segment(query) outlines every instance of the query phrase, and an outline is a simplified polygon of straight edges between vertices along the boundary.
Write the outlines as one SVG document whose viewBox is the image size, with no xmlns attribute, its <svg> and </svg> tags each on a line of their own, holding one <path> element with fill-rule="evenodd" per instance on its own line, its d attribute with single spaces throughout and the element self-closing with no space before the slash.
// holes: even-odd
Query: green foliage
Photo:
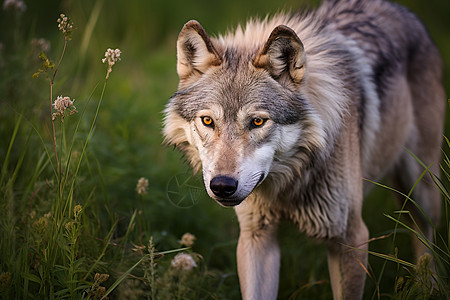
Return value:
<svg viewBox="0 0 450 300">
<path fill-rule="evenodd" d="M 235 262 L 238 223 L 233 211 L 219 207 L 206 196 L 199 175 L 192 176 L 179 154 L 161 144 L 161 110 L 177 86 L 175 42 L 178 32 L 186 20 L 198 18 L 210 33 L 223 32 L 251 16 L 264 16 L 284 8 L 295 10 L 307 3 L 315 5 L 320 1 L 272 1 L 244 2 L 236 0 L 218 3 L 213 10 L 207 0 L 195 1 L 68 1 L 50 0 L 46 5 L 30 0 L 26 12 L 0 10 L 0 295 L 1 299 L 38 298 L 100 299 L 106 297 L 117 299 L 240 299 Z M 408 224 L 390 213 L 397 209 L 382 188 L 367 201 L 364 211 L 372 233 L 370 264 L 365 296 L 376 298 L 380 295 L 401 299 L 448 297 L 448 264 L 449 260 L 448 205 L 449 160 L 445 155 L 442 180 L 434 177 L 444 199 L 443 227 L 436 229 L 436 242 L 422 240 L 432 249 L 432 261 L 436 262 L 435 288 L 430 290 L 430 265 L 428 257 L 412 264 Z M 325 248 L 299 234 L 292 225 L 282 224 L 280 232 L 282 259 L 280 299 L 330 299 L 331 293 L 327 268 Z M 442 51 L 448 71 L 450 44 L 447 38 L 449 4 L 442 0 L 436 10 L 417 1 L 408 1 L 408 5 L 422 16 Z M 55 95 L 70 95 L 77 99 L 77 113 L 64 118 L 53 118 Z M 103 81 L 110 68 L 100 63 L 104 51 L 113 45 L 123 51 L 122 61 L 114 69 L 107 81 Z M 179 251 L 191 256 L 198 266 L 188 271 L 177 270 L 170 264 Z M 194 233 L 197 239 L 188 250 L 178 240 L 187 231 Z M 148 178 L 147 194 L 137 194 L 136 185 L 140 177 Z M 61 10 L 72 17 L 65 20 Z"/>
<path fill-rule="evenodd" d="M 438 299 L 441 297 L 438 295 L 432 295 L 433 291 L 437 294 L 436 290 L 433 289 L 432 280 L 431 282 L 432 274 L 431 257 L 428 253 L 419 258 L 417 265 L 413 268 L 410 276 L 406 279 L 406 281 L 404 277 L 400 277 L 396 282 L 394 298 L 397 299 L 429 299 L 431 298 Z"/>
<path fill-rule="evenodd" d="M 31 76 L 35 79 L 37 79 L 41 73 L 46 73 L 49 71 L 53 71 L 55 67 L 55 64 L 48 59 L 45 53 L 41 51 L 38 57 L 42 62 L 42 68 L 39 68 L 36 73 L 35 73 Z"/>
</svg>

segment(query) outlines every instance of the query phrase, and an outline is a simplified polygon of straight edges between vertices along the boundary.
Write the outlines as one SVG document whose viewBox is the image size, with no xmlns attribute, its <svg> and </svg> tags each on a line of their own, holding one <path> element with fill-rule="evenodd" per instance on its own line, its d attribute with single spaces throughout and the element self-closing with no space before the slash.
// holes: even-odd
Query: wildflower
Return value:
<svg viewBox="0 0 450 300">
<path fill-rule="evenodd" d="M 58 96 L 54 103 L 53 104 L 54 109 L 58 112 L 54 113 L 53 113 L 52 117 L 53 121 L 59 114 L 61 116 L 61 120 L 63 120 L 65 114 L 65 110 L 69 109 L 69 115 L 71 115 L 77 112 L 76 108 L 73 104 L 74 100 L 70 100 L 70 99 L 71 98 L 67 97 Z"/>
<path fill-rule="evenodd" d="M 97 287 L 97 288 L 94 293 L 94 299 L 104 299 L 104 296 L 106 292 L 106 288 L 102 286 L 101 286 Z M 108 297 L 105 298 L 108 299 Z"/>
<path fill-rule="evenodd" d="M 139 195 L 143 195 L 147 193 L 148 185 L 149 183 L 147 178 L 141 177 L 138 181 L 136 188 L 137 192 Z"/>
<path fill-rule="evenodd" d="M 62 31 L 63 35 L 69 39 L 71 38 L 70 36 L 73 29 L 73 23 L 70 18 L 69 18 L 63 14 L 60 14 L 60 18 L 57 19 L 58 27 L 59 30 Z"/>
<path fill-rule="evenodd" d="M 193 246 L 194 242 L 196 238 L 193 234 L 189 233 L 184 233 L 182 237 L 180 241 L 179 240 L 180 245 L 185 245 L 183 246 L 189 247 Z"/>
<path fill-rule="evenodd" d="M 21 0 L 5 0 L 3 4 L 3 8 L 5 11 L 8 10 L 14 10 L 20 13 L 21 13 L 25 12 L 26 8 L 26 4 Z"/>
<path fill-rule="evenodd" d="M 184 253 L 180 253 L 175 256 L 171 262 L 171 266 L 178 270 L 187 271 L 191 270 L 193 268 L 197 267 L 197 265 L 195 261 L 191 255 Z"/>
<path fill-rule="evenodd" d="M 74 211 L 73 209 L 75 219 L 78 219 L 79 214 L 82 212 L 82 207 L 81 205 L 77 205 L 74 207 Z"/>
<path fill-rule="evenodd" d="M 96 273 L 94 277 L 94 282 L 90 290 L 90 294 L 92 295 L 94 299 L 108 299 L 108 297 L 104 298 L 105 292 L 106 292 L 106 288 L 100 285 L 104 282 L 109 278 L 109 274 L 104 274 Z"/>
<path fill-rule="evenodd" d="M 43 38 L 33 38 L 31 41 L 31 51 L 33 55 L 33 56 L 37 56 L 42 52 L 49 52 L 51 48 L 51 46 L 50 41 L 47 40 Z"/>
<path fill-rule="evenodd" d="M 118 49 L 113 50 L 113 49 L 108 48 L 106 52 L 105 53 L 105 58 L 102 59 L 102 63 L 108 63 L 108 68 L 107 72 L 106 79 L 108 79 L 109 75 L 112 70 L 112 66 L 117 62 L 121 60 L 120 55 L 121 55 L 121 51 Z"/>
<path fill-rule="evenodd" d="M 433 285 L 432 280 L 432 269 L 431 271 L 432 258 L 430 254 L 426 253 L 424 255 L 420 256 L 416 265 L 414 269 L 416 285 L 418 287 L 424 292 L 423 295 L 430 293 L 426 298 L 427 300 L 431 296 L 432 286 Z"/>
<path fill-rule="evenodd" d="M 94 277 L 94 279 L 95 283 L 99 284 L 99 285 L 106 281 L 109 277 L 109 274 L 104 274 L 96 273 Z"/>
<path fill-rule="evenodd" d="M 431 271 L 430 266 L 431 262 L 431 258 L 430 254 L 426 253 L 424 255 L 420 256 L 417 263 L 415 267 L 415 271 L 418 276 L 426 277 L 431 276 Z"/>
<path fill-rule="evenodd" d="M 69 233 L 74 227 L 74 222 L 72 221 L 70 221 L 65 224 L 65 228 Z"/>
<path fill-rule="evenodd" d="M 33 229 L 38 233 L 42 233 L 45 232 L 48 226 L 48 219 L 45 217 L 41 217 L 32 224 Z"/>
</svg>

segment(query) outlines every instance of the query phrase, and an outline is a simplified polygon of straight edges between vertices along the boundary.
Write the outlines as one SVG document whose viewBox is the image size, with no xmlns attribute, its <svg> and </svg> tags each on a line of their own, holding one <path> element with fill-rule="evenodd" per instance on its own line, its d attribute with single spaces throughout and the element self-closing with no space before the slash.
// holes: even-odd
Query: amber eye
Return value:
<svg viewBox="0 0 450 300">
<path fill-rule="evenodd" d="M 203 125 L 204 125 L 208 127 L 213 127 L 214 125 L 212 118 L 208 116 L 205 116 L 201 117 L 201 118 Z"/>
<path fill-rule="evenodd" d="M 265 119 L 264 119 L 260 117 L 257 117 L 253 119 L 251 123 L 251 126 L 254 128 L 262 126 L 265 122 Z"/>
</svg>

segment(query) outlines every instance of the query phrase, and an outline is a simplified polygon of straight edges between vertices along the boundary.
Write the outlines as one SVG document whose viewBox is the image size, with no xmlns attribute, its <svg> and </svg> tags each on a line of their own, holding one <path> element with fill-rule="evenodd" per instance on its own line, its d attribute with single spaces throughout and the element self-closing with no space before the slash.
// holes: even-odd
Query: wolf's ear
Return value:
<svg viewBox="0 0 450 300">
<path fill-rule="evenodd" d="M 303 45 L 296 33 L 290 28 L 281 24 L 273 30 L 263 48 L 258 52 L 253 60 L 253 65 L 258 68 L 264 68 L 268 70 L 273 77 L 277 79 L 281 78 L 285 75 L 288 75 L 291 80 L 296 83 L 300 83 L 304 78 L 306 70 L 306 57 Z"/>
<path fill-rule="evenodd" d="M 200 76 L 210 67 L 220 65 L 222 61 L 210 38 L 198 21 L 192 20 L 185 24 L 180 33 L 177 42 L 177 56 L 178 60 L 177 65 L 177 71 L 181 81 L 189 81 Z"/>
</svg>

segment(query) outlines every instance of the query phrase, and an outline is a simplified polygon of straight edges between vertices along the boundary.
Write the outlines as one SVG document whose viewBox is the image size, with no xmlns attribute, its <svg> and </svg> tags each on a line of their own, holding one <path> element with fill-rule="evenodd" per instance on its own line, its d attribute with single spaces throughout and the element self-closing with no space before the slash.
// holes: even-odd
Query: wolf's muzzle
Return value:
<svg viewBox="0 0 450 300">
<path fill-rule="evenodd" d="M 210 188 L 213 193 L 218 197 L 223 198 L 227 198 L 231 196 L 236 192 L 238 185 L 238 181 L 230 177 L 226 176 L 216 176 L 211 180 L 210 184 Z"/>
</svg>

